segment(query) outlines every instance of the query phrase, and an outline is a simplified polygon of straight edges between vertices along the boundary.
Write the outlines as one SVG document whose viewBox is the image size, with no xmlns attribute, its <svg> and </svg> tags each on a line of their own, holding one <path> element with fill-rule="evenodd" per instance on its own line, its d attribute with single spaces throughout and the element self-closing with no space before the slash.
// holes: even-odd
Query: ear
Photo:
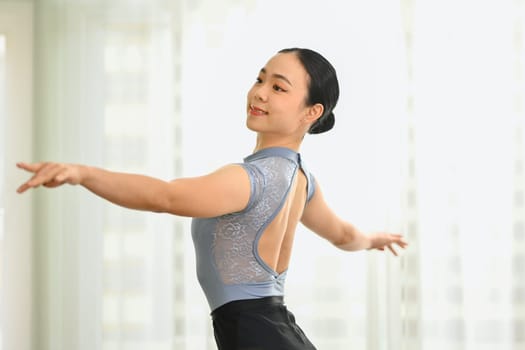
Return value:
<svg viewBox="0 0 525 350">
<path fill-rule="evenodd" d="M 324 106 L 319 103 L 317 103 L 312 106 L 307 107 L 306 114 L 304 118 L 303 117 L 303 121 L 309 124 L 313 123 L 323 115 L 324 110 Z"/>
</svg>

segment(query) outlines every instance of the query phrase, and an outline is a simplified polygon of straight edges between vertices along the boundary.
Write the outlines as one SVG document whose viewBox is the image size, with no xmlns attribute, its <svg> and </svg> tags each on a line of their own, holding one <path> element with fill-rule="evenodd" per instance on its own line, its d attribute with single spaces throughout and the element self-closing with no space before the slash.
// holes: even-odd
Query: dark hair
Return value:
<svg viewBox="0 0 525 350">
<path fill-rule="evenodd" d="M 308 95 L 306 99 L 306 104 L 310 106 L 318 103 L 322 104 L 324 108 L 323 115 L 315 121 L 307 132 L 311 134 L 317 134 L 325 132 L 333 128 L 335 121 L 333 110 L 337 103 L 339 95 L 339 86 L 335 69 L 328 60 L 327 60 L 320 54 L 312 50 L 303 48 L 287 48 L 279 51 L 278 53 L 294 53 L 298 58 L 310 77 L 308 88 Z"/>
</svg>

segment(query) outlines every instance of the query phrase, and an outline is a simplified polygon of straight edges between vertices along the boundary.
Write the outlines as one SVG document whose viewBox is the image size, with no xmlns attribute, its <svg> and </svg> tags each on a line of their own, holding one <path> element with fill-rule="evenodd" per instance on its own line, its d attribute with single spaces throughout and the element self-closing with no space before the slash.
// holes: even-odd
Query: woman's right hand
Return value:
<svg viewBox="0 0 525 350">
<path fill-rule="evenodd" d="M 17 190 L 18 193 L 22 193 L 32 188 L 36 188 L 42 185 L 49 188 L 53 188 L 65 184 L 70 184 L 75 185 L 81 183 L 81 166 L 77 165 L 50 162 L 28 163 L 21 162 L 16 164 L 18 168 L 25 170 L 34 174 L 31 178 L 20 186 Z"/>
</svg>

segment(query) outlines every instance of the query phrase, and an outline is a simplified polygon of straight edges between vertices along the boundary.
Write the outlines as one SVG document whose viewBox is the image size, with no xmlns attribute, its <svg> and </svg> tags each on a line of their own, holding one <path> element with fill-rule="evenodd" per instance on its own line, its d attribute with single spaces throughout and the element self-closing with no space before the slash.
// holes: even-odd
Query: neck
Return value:
<svg viewBox="0 0 525 350">
<path fill-rule="evenodd" d="M 282 147 L 290 149 L 299 152 L 302 143 L 302 139 L 288 138 L 290 139 L 279 137 L 272 137 L 267 135 L 263 135 L 259 133 L 257 136 L 256 144 L 254 152 L 258 151 L 262 149 L 273 147 Z"/>
</svg>

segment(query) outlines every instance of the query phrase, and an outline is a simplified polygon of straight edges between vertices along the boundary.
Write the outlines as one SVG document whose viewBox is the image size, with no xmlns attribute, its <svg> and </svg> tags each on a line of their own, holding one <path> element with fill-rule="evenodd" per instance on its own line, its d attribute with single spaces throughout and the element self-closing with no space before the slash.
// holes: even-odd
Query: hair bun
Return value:
<svg viewBox="0 0 525 350">
<path fill-rule="evenodd" d="M 328 131 L 333 128 L 333 127 L 335 123 L 335 116 L 333 112 L 331 112 L 327 115 L 323 116 L 320 118 L 313 124 L 312 125 L 308 131 L 309 134 L 319 134 Z"/>
</svg>

